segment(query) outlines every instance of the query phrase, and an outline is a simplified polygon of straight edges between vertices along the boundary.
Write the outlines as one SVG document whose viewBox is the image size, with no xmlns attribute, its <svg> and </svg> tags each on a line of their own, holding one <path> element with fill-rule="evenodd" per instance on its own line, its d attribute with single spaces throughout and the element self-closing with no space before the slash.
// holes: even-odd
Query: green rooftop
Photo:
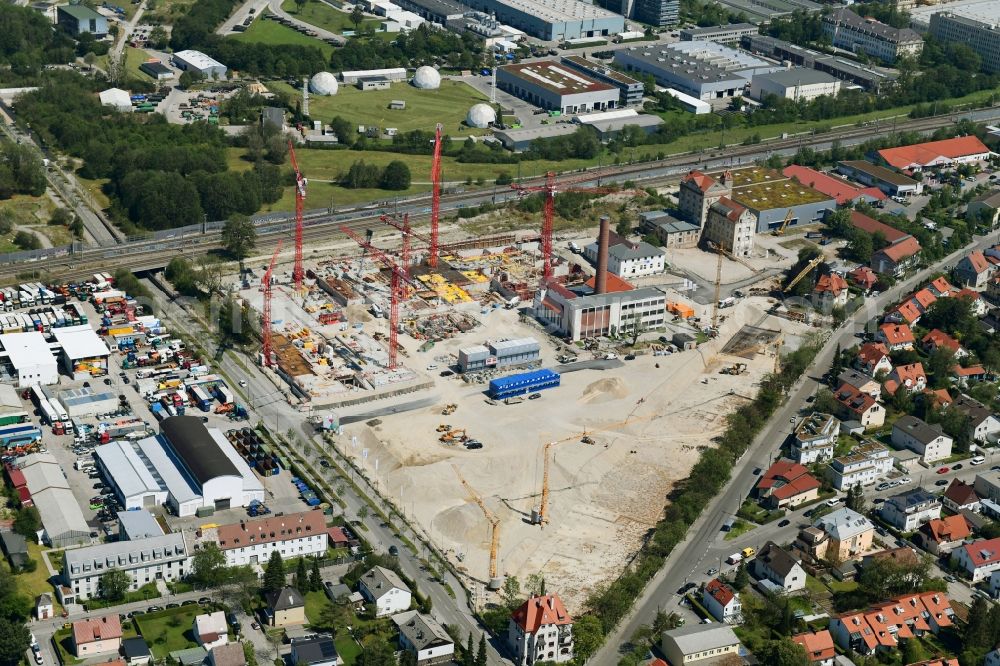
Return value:
<svg viewBox="0 0 1000 666">
<path fill-rule="evenodd" d="M 103 16 L 89 7 L 82 5 L 67 5 L 58 7 L 58 10 L 63 12 L 80 21 L 95 19 L 103 19 Z"/>
</svg>

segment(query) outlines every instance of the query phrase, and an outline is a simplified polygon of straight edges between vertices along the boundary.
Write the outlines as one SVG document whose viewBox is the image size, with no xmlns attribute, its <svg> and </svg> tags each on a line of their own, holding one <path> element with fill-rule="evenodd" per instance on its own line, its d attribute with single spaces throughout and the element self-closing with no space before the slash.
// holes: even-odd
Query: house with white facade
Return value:
<svg viewBox="0 0 1000 666">
<path fill-rule="evenodd" d="M 213 528 L 200 530 L 199 540 L 217 543 L 218 547 L 225 555 L 228 566 L 255 565 L 264 566 L 273 552 L 278 551 L 285 560 L 302 556 L 307 557 L 324 555 L 328 548 L 328 536 L 325 517 L 322 511 L 306 511 L 254 520 L 246 520 Z"/>
<path fill-rule="evenodd" d="M 914 416 L 906 415 L 894 422 L 891 438 L 892 444 L 900 448 L 905 448 L 919 454 L 925 463 L 931 463 L 951 457 L 953 439 L 945 434 L 939 424 L 929 424 Z"/>
<path fill-rule="evenodd" d="M 1000 435 L 1000 421 L 993 411 L 980 402 L 966 395 L 962 394 L 952 402 L 952 408 L 961 411 L 969 418 L 968 431 L 972 440 L 978 443 L 996 442 Z"/>
<path fill-rule="evenodd" d="M 986 579 L 995 571 L 1000 570 L 1000 537 L 991 539 L 981 539 L 970 544 L 966 544 L 954 550 L 952 554 L 952 561 L 964 570 L 974 584 Z"/>
<path fill-rule="evenodd" d="M 756 579 L 769 581 L 786 593 L 791 593 L 804 589 L 806 584 L 806 573 L 797 559 L 773 542 L 769 541 L 756 555 L 750 565 L 750 572 Z"/>
<path fill-rule="evenodd" d="M 802 465 L 808 465 L 818 462 L 832 459 L 839 432 L 840 422 L 834 415 L 813 412 L 796 426 L 793 439 L 790 446 L 791 458 Z"/>
<path fill-rule="evenodd" d="M 574 652 L 573 621 L 558 595 L 547 594 L 538 596 L 532 596 L 513 613 L 508 625 L 507 642 L 514 663 L 518 666 L 528 666 L 539 661 L 549 661 L 559 663 L 572 661 Z"/>
<path fill-rule="evenodd" d="M 872 440 L 855 447 L 850 454 L 834 458 L 827 467 L 827 476 L 836 490 L 846 490 L 859 484 L 863 486 L 872 485 L 885 477 L 893 468 L 893 459 L 888 448 Z"/>
<path fill-rule="evenodd" d="M 632 278 L 662 273 L 666 267 L 666 254 L 663 249 L 652 245 L 644 241 L 630 241 L 611 231 L 609 235 L 608 262 L 608 271 L 622 278 Z M 598 242 L 587 244 L 584 249 L 584 256 L 596 265 L 598 257 Z"/>
<path fill-rule="evenodd" d="M 921 525 L 931 520 L 940 518 L 942 505 L 937 497 L 921 488 L 915 489 L 889 497 L 882 505 L 879 511 L 882 518 L 889 524 L 903 532 L 910 532 L 915 530 Z"/>
<path fill-rule="evenodd" d="M 702 591 L 701 603 L 717 621 L 733 624 L 739 624 L 742 620 L 742 607 L 737 592 L 729 585 L 715 578 L 705 585 Z"/>
<path fill-rule="evenodd" d="M 935 555 L 943 555 L 951 552 L 971 536 L 971 530 L 967 519 L 961 513 L 942 518 L 932 519 L 919 528 L 919 533 L 915 540 L 922 548 Z"/>
<path fill-rule="evenodd" d="M 878 374 L 888 374 L 893 368 L 888 348 L 883 343 L 873 342 L 869 342 L 861 346 L 855 359 L 854 365 L 856 369 L 874 378 Z"/>
<path fill-rule="evenodd" d="M 981 507 L 981 502 L 973 484 L 966 483 L 959 479 L 955 478 L 948 487 L 942 497 L 942 502 L 944 507 L 957 514 L 963 511 L 970 511 L 978 514 Z"/>
<path fill-rule="evenodd" d="M 190 571 L 191 554 L 186 531 L 172 533 L 135 540 L 116 541 L 63 551 L 62 583 L 65 588 L 57 587 L 64 604 L 71 601 L 80 602 L 97 596 L 101 577 L 111 569 L 121 570 L 128 574 L 132 580 L 129 589 L 133 592 L 146 584 L 160 580 L 167 582 L 182 580 Z"/>
<path fill-rule="evenodd" d="M 228 627 L 224 611 L 220 611 L 197 615 L 194 620 L 193 632 L 197 643 L 209 651 L 216 647 L 228 644 Z"/>
<path fill-rule="evenodd" d="M 451 662 L 454 657 L 454 643 L 446 631 L 433 617 L 414 611 L 408 611 L 391 616 L 393 621 L 399 633 L 399 644 L 401 649 L 415 653 L 417 666 L 431 666 L 435 664 Z"/>
<path fill-rule="evenodd" d="M 412 599 L 412 594 L 408 587 L 394 571 L 380 566 L 375 566 L 363 575 L 359 582 L 359 590 L 366 600 L 375 605 L 375 617 L 381 617 L 395 614 L 409 609 Z"/>
</svg>

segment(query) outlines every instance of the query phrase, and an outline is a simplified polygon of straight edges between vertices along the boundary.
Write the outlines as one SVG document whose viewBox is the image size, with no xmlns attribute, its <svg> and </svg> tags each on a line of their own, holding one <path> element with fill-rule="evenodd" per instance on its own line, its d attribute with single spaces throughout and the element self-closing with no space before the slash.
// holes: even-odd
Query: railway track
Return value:
<svg viewBox="0 0 1000 666">
<path fill-rule="evenodd" d="M 166 238 L 128 242 L 112 247 L 85 248 L 32 261 L 0 263 L 0 284 L 16 281 L 18 275 L 36 275 L 45 272 L 65 280 L 82 278 L 98 271 L 108 271 L 123 267 L 135 272 L 160 269 L 174 256 L 195 257 L 221 248 L 218 229 L 204 232 L 189 232 Z M 581 184 L 635 181 L 647 185 L 676 178 L 678 167 L 693 167 L 720 158 L 742 160 L 817 142 L 822 143 L 872 137 L 874 130 L 869 126 L 852 126 L 820 134 L 798 135 L 761 144 L 743 145 L 672 156 L 657 161 L 582 170 L 558 174 L 556 183 L 571 181 Z M 306 215 L 303 239 L 308 242 L 325 241 L 343 236 L 338 227 L 346 226 L 354 231 L 382 224 L 377 220 L 387 207 L 372 204 L 367 206 L 311 211 Z M 502 202 L 516 200 L 517 194 L 508 188 L 492 192 L 483 190 L 445 194 L 441 199 L 443 213 L 490 201 Z M 294 221 L 290 216 L 278 219 L 265 219 L 258 222 L 258 249 L 262 254 L 271 251 L 279 238 L 285 238 L 293 233 Z M 896 125 L 896 131 L 924 132 L 948 126 L 961 119 L 969 116 L 970 112 L 955 112 L 945 115 L 908 121 Z M 394 204 L 396 211 L 409 213 L 414 222 L 429 216 L 429 194 L 402 199 Z M 978 121 L 1000 119 L 1000 107 L 982 111 L 993 115 Z M 543 177 L 523 179 L 528 184 L 542 183 Z"/>
</svg>

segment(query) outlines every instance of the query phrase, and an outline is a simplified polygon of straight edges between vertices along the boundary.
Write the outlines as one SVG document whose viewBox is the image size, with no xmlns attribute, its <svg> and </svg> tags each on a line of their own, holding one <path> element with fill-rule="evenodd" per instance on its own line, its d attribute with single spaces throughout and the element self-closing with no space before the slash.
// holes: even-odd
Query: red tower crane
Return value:
<svg viewBox="0 0 1000 666">
<path fill-rule="evenodd" d="M 545 183 L 538 185 L 524 185 L 516 182 L 510 186 L 522 196 L 534 192 L 544 192 L 543 223 L 541 233 L 541 246 L 543 261 L 543 284 L 548 282 L 552 275 L 552 247 L 553 221 L 555 212 L 554 201 L 557 191 L 556 174 L 550 171 L 545 174 Z M 604 194 L 621 191 L 615 188 L 605 187 L 569 187 L 576 183 L 599 180 L 600 176 L 595 174 L 589 174 L 583 177 L 571 180 L 563 180 L 558 185 L 558 191 L 563 192 L 585 192 L 599 194 Z"/>
<path fill-rule="evenodd" d="M 442 125 L 438 123 L 436 127 L 432 166 L 432 191 L 431 224 L 430 253 L 428 263 L 431 268 L 436 268 L 439 250 L 439 228 L 441 177 Z"/>
<path fill-rule="evenodd" d="M 292 276 L 295 291 L 301 291 L 303 284 L 303 210 L 307 181 L 302 175 L 298 165 L 292 141 L 288 140 L 289 154 L 295 177 L 295 209 L 296 213 L 294 266 Z"/>
<path fill-rule="evenodd" d="M 264 293 L 262 332 L 262 364 L 266 367 L 271 367 L 272 363 L 272 333 L 271 329 L 272 315 L 271 305 L 272 295 L 272 277 L 277 258 L 283 242 L 279 239 L 271 259 L 269 266 L 262 279 L 262 286 Z"/>
<path fill-rule="evenodd" d="M 389 358 L 388 369 L 393 370 L 397 368 L 399 319 L 401 302 L 406 296 L 407 286 L 410 282 L 407 272 L 403 267 L 384 252 L 346 226 L 341 226 L 340 230 L 357 243 L 363 249 L 375 259 L 381 262 L 391 273 L 390 293 L 389 344 Z M 407 244 L 405 238 L 408 234 L 404 234 L 404 248 Z"/>
<path fill-rule="evenodd" d="M 412 239 L 416 239 L 422 241 L 430 246 L 433 244 L 432 239 L 414 231 L 410 225 L 407 212 L 403 217 L 401 222 L 396 218 L 391 215 L 381 215 L 379 220 L 401 231 L 403 235 L 403 242 L 401 254 L 401 260 L 403 265 L 404 275 L 408 278 L 411 265 Z"/>
</svg>

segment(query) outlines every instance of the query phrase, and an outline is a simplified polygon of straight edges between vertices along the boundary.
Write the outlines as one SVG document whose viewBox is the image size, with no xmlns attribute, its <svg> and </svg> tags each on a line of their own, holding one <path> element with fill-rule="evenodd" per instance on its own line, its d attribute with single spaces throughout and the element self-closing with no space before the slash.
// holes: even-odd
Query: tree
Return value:
<svg viewBox="0 0 1000 666">
<path fill-rule="evenodd" d="M 319 565 L 319 557 L 313 557 L 311 561 L 311 568 L 309 576 L 309 589 L 316 591 L 322 590 L 323 586 L 322 578 Z"/>
<path fill-rule="evenodd" d="M 367 505 L 362 505 L 357 511 L 357 515 L 360 520 L 365 520 L 369 514 L 369 510 Z"/>
<path fill-rule="evenodd" d="M 901 648 L 904 664 L 914 664 L 924 662 L 927 658 L 926 652 L 921 646 L 919 640 L 912 638 L 903 640 Z"/>
<path fill-rule="evenodd" d="M 192 86 L 204 79 L 200 72 L 189 70 L 185 70 L 180 76 L 178 81 L 179 85 L 182 89 L 188 89 Z"/>
<path fill-rule="evenodd" d="M 117 568 L 113 568 L 106 571 L 99 581 L 98 588 L 99 596 L 103 599 L 110 601 L 119 601 L 124 599 L 126 593 L 133 582 L 131 576 L 127 573 Z"/>
<path fill-rule="evenodd" d="M 475 653 L 473 647 L 473 637 L 471 631 L 468 636 L 464 650 L 462 652 L 462 666 L 475 666 Z"/>
<path fill-rule="evenodd" d="M 301 13 L 305 5 L 307 4 L 308 0 L 295 0 L 296 7 L 296 11 L 297 13 Z"/>
<path fill-rule="evenodd" d="M 41 248 L 41 243 L 38 238 L 34 233 L 24 230 L 18 230 L 12 242 L 23 250 L 32 250 Z"/>
<path fill-rule="evenodd" d="M 309 582 L 307 566 L 304 558 L 300 556 L 298 559 L 294 576 L 294 585 L 302 592 L 309 592 Z"/>
<path fill-rule="evenodd" d="M 25 621 L 10 620 L 6 618 L 0 618 L 0 663 L 4 666 L 12 666 L 23 661 L 24 655 L 30 644 L 31 634 Z"/>
<path fill-rule="evenodd" d="M 405 190 L 410 187 L 411 179 L 410 169 L 406 163 L 400 160 L 394 160 L 389 162 L 383 171 L 381 181 L 381 188 L 391 190 Z"/>
<path fill-rule="evenodd" d="M 501 592 L 501 596 L 506 607 L 511 611 L 515 610 L 523 602 L 520 583 L 516 576 L 510 576 L 505 579 Z"/>
<path fill-rule="evenodd" d="M 525 591 L 528 595 L 535 596 L 540 596 L 545 594 L 545 582 L 542 574 L 537 572 L 528 575 L 525 585 Z"/>
<path fill-rule="evenodd" d="M 226 221 L 221 234 L 222 243 L 227 253 L 242 264 L 243 260 L 255 249 L 257 237 L 256 229 L 252 220 L 244 215 L 237 214 L 232 216 Z"/>
<path fill-rule="evenodd" d="M 615 231 L 619 236 L 626 237 L 632 232 L 632 225 L 630 221 L 627 217 L 623 216 L 616 222 Z"/>
<path fill-rule="evenodd" d="M 486 637 L 485 632 L 481 635 L 475 662 L 475 666 L 487 666 L 488 659 Z"/>
<path fill-rule="evenodd" d="M 860 483 L 849 488 L 846 498 L 846 507 L 858 513 L 863 514 L 866 509 L 866 503 L 863 491 Z"/>
<path fill-rule="evenodd" d="M 351 12 L 349 17 L 351 22 L 355 27 L 355 32 L 359 29 L 362 22 L 364 21 L 365 17 L 363 12 L 358 4 L 355 4 Z"/>
<path fill-rule="evenodd" d="M 208 542 L 195 552 L 192 558 L 192 582 L 203 587 L 216 587 L 224 581 L 224 575 L 227 564 L 225 555 L 214 542 Z"/>
<path fill-rule="evenodd" d="M 276 549 L 272 553 L 265 568 L 261 588 L 264 593 L 268 593 L 278 591 L 284 587 L 286 583 L 286 574 L 283 560 L 280 553 Z"/>
<path fill-rule="evenodd" d="M 108 58 L 105 70 L 108 82 L 111 86 L 116 87 L 123 83 L 126 75 L 125 66 L 124 51 L 117 54 L 113 53 L 108 53 Z M 183 79 L 183 73 L 181 78 Z"/>
<path fill-rule="evenodd" d="M 577 618 L 573 626 L 574 650 L 578 663 L 582 663 L 598 650 L 603 641 L 604 633 L 600 620 L 594 614 L 588 614 Z"/>
<path fill-rule="evenodd" d="M 733 581 L 733 586 L 738 591 L 744 590 L 750 583 L 748 572 L 746 570 L 745 562 L 741 561 L 736 571 Z"/>
<path fill-rule="evenodd" d="M 148 41 L 152 47 L 157 50 L 162 50 L 167 47 L 169 39 L 167 32 L 162 26 L 157 25 L 153 27 L 150 32 Z"/>
<path fill-rule="evenodd" d="M 809 658 L 804 648 L 787 638 L 767 642 L 755 653 L 760 663 L 770 666 L 809 666 Z"/>
<path fill-rule="evenodd" d="M 37 508 L 32 507 L 23 507 L 17 511 L 13 524 L 13 530 L 20 535 L 33 542 L 37 542 L 38 536 L 38 532 L 41 528 L 41 523 L 39 514 Z"/>
<path fill-rule="evenodd" d="M 843 357 L 841 347 L 842 346 L 838 343 L 835 350 L 829 374 L 830 379 L 831 377 L 831 383 L 836 382 L 844 367 Z"/>
</svg>

